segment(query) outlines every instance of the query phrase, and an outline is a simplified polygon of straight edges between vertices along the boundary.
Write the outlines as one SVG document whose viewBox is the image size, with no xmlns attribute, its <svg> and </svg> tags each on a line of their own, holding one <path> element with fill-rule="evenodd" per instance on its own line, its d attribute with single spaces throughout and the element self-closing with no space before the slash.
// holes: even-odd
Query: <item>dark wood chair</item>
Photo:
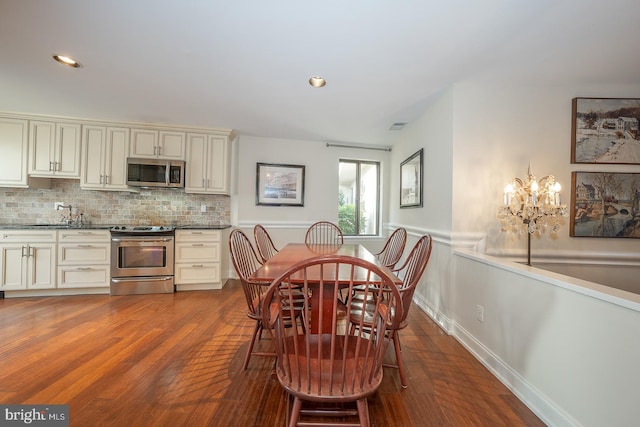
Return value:
<svg viewBox="0 0 640 427">
<path fill-rule="evenodd" d="M 398 228 L 388 238 L 382 250 L 374 255 L 387 267 L 393 269 L 401 258 L 406 244 L 407 234 L 406 229 L 402 228 Z"/>
<path fill-rule="evenodd" d="M 238 229 L 231 230 L 229 241 L 229 245 L 232 262 L 241 282 L 246 299 L 247 305 L 247 316 L 256 322 L 248 350 L 244 359 L 243 369 L 246 370 L 250 359 L 252 355 L 275 357 L 275 352 L 254 352 L 253 350 L 256 339 L 261 337 L 263 329 L 262 316 L 262 302 L 263 296 L 268 288 L 269 283 L 265 282 L 255 282 L 248 280 L 252 273 L 256 271 L 262 264 L 249 239 L 244 232 Z"/>
<path fill-rule="evenodd" d="M 256 247 L 261 258 L 263 263 L 265 262 L 279 252 L 275 246 L 269 234 L 265 228 L 262 225 L 258 224 L 254 228 L 254 236 Z"/>
<path fill-rule="evenodd" d="M 336 426 L 341 425 L 370 425 L 367 397 L 376 391 L 380 385 L 383 375 L 382 363 L 389 341 L 386 333 L 389 328 L 397 328 L 403 313 L 398 287 L 381 269 L 368 261 L 348 256 L 328 255 L 303 261 L 295 265 L 272 282 L 264 298 L 263 307 L 263 324 L 270 332 L 274 341 L 277 355 L 276 372 L 279 382 L 288 394 L 287 426 L 306 425 Z M 372 322 L 366 325 L 362 324 L 356 325 L 361 328 L 367 327 L 368 334 L 348 334 L 346 320 L 350 317 L 349 306 L 346 313 L 339 308 L 339 288 L 349 292 L 357 283 L 364 292 L 374 294 L 378 303 L 373 303 L 369 306 Z M 286 319 L 297 309 L 303 312 L 304 327 L 287 327 Z M 295 300 L 290 296 L 297 289 L 312 297 L 302 300 Z M 319 317 L 319 323 L 327 326 L 314 333 L 310 321 Z M 321 424 L 307 423 L 306 417 L 320 417 Z M 343 424 L 355 416 L 359 417 L 359 424 Z M 313 277 L 322 277 L 314 281 Z"/>
<path fill-rule="evenodd" d="M 320 221 L 311 225 L 308 229 L 305 236 L 305 243 L 313 245 L 314 244 L 344 244 L 344 237 L 340 228 L 334 223 L 327 221 Z"/>
<path fill-rule="evenodd" d="M 429 260 L 432 248 L 432 239 L 430 235 L 424 235 L 417 242 L 401 267 L 393 272 L 402 279 L 402 285 L 398 288 L 404 309 L 398 324 L 391 326 L 388 330 L 388 337 L 394 344 L 396 363 L 392 364 L 385 363 L 384 366 L 393 367 L 399 369 L 402 387 L 406 389 L 407 383 L 402 358 L 402 353 L 399 332 L 408 325 L 407 318 L 415 290 L 425 270 Z M 364 298 L 354 299 L 350 305 L 350 332 L 354 333 L 358 330 L 367 332 L 374 321 L 373 313 L 378 303 L 365 295 Z"/>
</svg>

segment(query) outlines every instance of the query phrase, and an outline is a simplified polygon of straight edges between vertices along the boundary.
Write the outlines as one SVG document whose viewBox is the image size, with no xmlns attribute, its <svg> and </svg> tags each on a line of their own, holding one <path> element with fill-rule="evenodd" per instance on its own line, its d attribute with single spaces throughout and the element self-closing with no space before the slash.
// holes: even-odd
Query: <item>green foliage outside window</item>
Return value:
<svg viewBox="0 0 640 427">
<path fill-rule="evenodd" d="M 346 204 L 344 201 L 344 195 L 340 191 L 339 196 L 338 224 L 344 235 L 358 235 L 356 219 L 356 212 L 354 204 Z M 364 217 L 361 220 L 361 228 L 364 228 Z"/>
</svg>

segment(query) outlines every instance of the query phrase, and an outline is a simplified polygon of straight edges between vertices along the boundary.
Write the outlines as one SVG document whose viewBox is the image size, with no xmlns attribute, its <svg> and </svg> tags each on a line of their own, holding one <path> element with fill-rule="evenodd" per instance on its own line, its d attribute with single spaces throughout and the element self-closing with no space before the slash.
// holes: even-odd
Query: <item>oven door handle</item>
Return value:
<svg viewBox="0 0 640 427">
<path fill-rule="evenodd" d="M 136 281 L 136 282 L 159 281 L 165 281 L 172 280 L 175 276 L 155 276 L 151 277 L 131 277 L 115 278 L 111 278 L 111 282 L 116 283 Z"/>
<path fill-rule="evenodd" d="M 166 242 L 171 242 L 173 239 L 173 237 L 161 238 L 154 239 L 152 238 L 138 238 L 124 237 L 122 238 L 112 237 L 110 241 L 114 242 L 134 243 L 135 244 L 139 243 L 143 243 Z"/>
</svg>

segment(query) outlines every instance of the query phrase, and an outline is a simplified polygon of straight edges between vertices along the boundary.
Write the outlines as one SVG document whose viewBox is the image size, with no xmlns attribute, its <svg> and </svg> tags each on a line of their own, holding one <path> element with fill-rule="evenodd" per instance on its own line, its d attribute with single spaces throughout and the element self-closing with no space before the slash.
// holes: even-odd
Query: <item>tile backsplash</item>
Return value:
<svg viewBox="0 0 640 427">
<path fill-rule="evenodd" d="M 132 225 L 221 225 L 230 223 L 230 197 L 222 195 L 210 195 L 188 194 L 182 189 L 141 189 L 139 193 L 81 190 L 79 181 L 64 179 L 51 179 L 51 186 L 47 189 L 0 188 L 0 224 L 16 224 L 57 223 L 62 219 L 62 211 L 54 210 L 54 204 L 60 201 L 77 209 L 78 214 L 82 213 L 86 222 L 96 225 L 113 225 L 117 224 Z M 201 205 L 206 205 L 206 212 L 201 212 Z"/>
</svg>

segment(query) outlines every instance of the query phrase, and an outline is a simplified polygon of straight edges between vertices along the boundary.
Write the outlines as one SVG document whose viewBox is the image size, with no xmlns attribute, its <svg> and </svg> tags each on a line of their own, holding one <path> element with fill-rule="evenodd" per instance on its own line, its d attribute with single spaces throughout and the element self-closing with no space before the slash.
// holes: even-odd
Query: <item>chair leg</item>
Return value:
<svg viewBox="0 0 640 427">
<path fill-rule="evenodd" d="M 262 322 L 258 321 L 256 321 L 256 323 L 249 347 L 245 357 L 244 365 L 243 366 L 243 370 L 246 370 L 251 356 L 256 338 L 261 331 L 262 329 Z"/>
<path fill-rule="evenodd" d="M 295 397 L 289 421 L 289 427 L 296 427 L 300 414 L 302 404 L 302 400 L 300 398 L 296 397 Z"/>
<path fill-rule="evenodd" d="M 404 368 L 402 357 L 402 353 L 400 340 L 399 335 L 397 331 L 393 331 L 392 337 L 394 344 L 395 351 L 397 363 L 400 374 L 402 388 L 407 388 L 407 383 Z"/>
<path fill-rule="evenodd" d="M 364 398 L 357 401 L 357 405 L 360 423 L 361 426 L 365 427 L 369 427 L 370 423 L 367 398 Z"/>
</svg>

